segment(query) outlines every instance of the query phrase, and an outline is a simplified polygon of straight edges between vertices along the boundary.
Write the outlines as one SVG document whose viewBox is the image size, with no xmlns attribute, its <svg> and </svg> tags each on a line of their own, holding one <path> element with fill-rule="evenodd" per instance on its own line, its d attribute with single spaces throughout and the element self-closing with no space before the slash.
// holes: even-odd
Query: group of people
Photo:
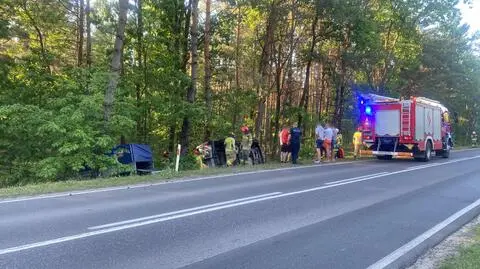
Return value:
<svg viewBox="0 0 480 269">
<path fill-rule="evenodd" d="M 237 149 L 236 142 L 234 134 L 232 134 L 226 138 L 224 142 L 227 166 L 233 166 L 237 158 L 237 152 L 239 151 L 240 160 L 245 164 L 252 164 L 250 156 L 250 152 L 252 145 L 253 141 L 253 137 L 248 127 L 246 126 L 242 126 L 241 129 L 242 134 L 240 146 L 240 149 Z"/>
<path fill-rule="evenodd" d="M 284 163 L 288 162 L 291 154 L 291 159 L 293 164 L 297 164 L 298 156 L 300 148 L 302 132 L 297 123 L 293 123 L 292 128 L 288 128 L 285 124 L 279 134 L 279 138 L 281 150 L 281 162 Z"/>
<path fill-rule="evenodd" d="M 319 123 L 315 129 L 315 144 L 316 156 L 315 163 L 319 163 L 323 161 L 329 162 L 333 161 L 337 158 L 344 158 L 344 151 L 342 145 L 343 141 L 343 137 L 338 128 L 328 123 L 324 126 Z M 241 129 L 242 136 L 238 147 L 234 134 L 229 135 L 224 141 L 226 165 L 231 166 L 243 162 L 243 164 L 252 164 L 251 153 L 253 137 L 248 126 L 242 126 Z M 295 165 L 298 161 L 301 144 L 302 131 L 295 122 L 291 127 L 284 125 L 278 135 L 281 149 L 280 159 L 282 163 L 286 163 L 290 161 Z M 354 158 L 358 158 L 362 144 L 362 131 L 359 127 L 353 136 L 354 154 Z M 212 157 L 212 150 L 208 143 L 205 143 L 196 148 L 199 162 L 202 162 L 202 156 L 205 160 L 206 155 Z"/>
<path fill-rule="evenodd" d="M 342 147 L 343 138 L 338 128 L 336 128 L 331 124 L 327 124 L 323 127 L 320 123 L 316 126 L 315 133 L 315 140 L 316 158 L 315 163 L 319 163 L 323 160 L 328 162 L 333 161 L 337 158 L 343 158 L 344 154 L 344 151 Z M 298 156 L 300 149 L 300 145 L 302 132 L 298 127 L 297 123 L 294 123 L 291 128 L 284 126 L 279 134 L 279 138 L 281 149 L 281 162 L 284 163 L 289 162 L 290 156 L 293 164 L 296 164 L 298 160 Z"/>
<path fill-rule="evenodd" d="M 345 153 L 342 146 L 343 142 L 343 137 L 339 129 L 328 123 L 323 126 L 320 122 L 315 129 L 315 144 L 316 156 L 315 163 L 319 163 L 323 161 L 329 162 L 333 161 L 337 158 L 343 158 Z M 300 151 L 300 143 L 302 132 L 295 122 L 290 129 L 286 126 L 284 126 L 278 135 L 279 137 L 281 150 L 280 157 L 280 161 L 283 163 L 288 163 L 291 155 L 292 164 L 296 164 L 298 160 L 298 154 Z M 353 155 L 356 160 L 360 156 L 360 151 L 363 144 L 362 139 L 362 129 L 359 127 L 353 135 L 353 149 L 354 147 Z"/>
<path fill-rule="evenodd" d="M 315 131 L 316 141 L 316 148 L 317 158 L 314 163 L 320 163 L 322 160 L 322 156 L 324 156 L 326 161 L 333 161 L 335 158 L 335 154 L 334 152 L 335 148 L 341 149 L 342 137 L 340 133 L 338 128 L 333 127 L 332 125 L 327 123 L 324 128 L 319 122 L 316 127 Z"/>
</svg>

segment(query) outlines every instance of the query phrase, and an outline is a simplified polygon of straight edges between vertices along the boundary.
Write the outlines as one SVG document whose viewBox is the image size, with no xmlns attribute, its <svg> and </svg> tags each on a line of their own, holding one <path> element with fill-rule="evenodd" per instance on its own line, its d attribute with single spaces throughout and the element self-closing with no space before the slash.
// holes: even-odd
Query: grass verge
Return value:
<svg viewBox="0 0 480 269">
<path fill-rule="evenodd" d="M 278 162 L 270 162 L 262 165 L 250 166 L 225 167 L 209 169 L 180 171 L 176 172 L 172 170 L 163 170 L 153 175 L 116 177 L 89 179 L 83 179 L 41 183 L 35 184 L 30 184 L 22 186 L 15 186 L 4 188 L 0 188 L 0 199 L 5 198 L 12 198 L 22 196 L 27 196 L 73 191 L 77 191 L 110 187 L 127 186 L 137 184 L 149 184 L 179 180 L 191 179 L 208 176 L 234 174 L 244 172 L 292 167 L 292 164 L 282 164 Z M 298 165 L 308 165 L 312 164 L 312 160 L 305 159 Z M 347 156 L 342 160 L 338 160 L 338 162 L 345 161 L 351 161 L 353 157 Z"/>
<path fill-rule="evenodd" d="M 0 188 L 0 198 L 7 198 L 60 192 L 75 191 L 108 187 L 125 186 L 135 184 L 145 184 L 163 182 L 161 181 L 181 180 L 216 175 L 237 173 L 251 171 L 270 169 L 274 169 L 284 167 L 290 167 L 290 164 L 281 164 L 277 162 L 273 162 L 262 165 L 250 166 L 242 166 L 230 168 L 222 168 L 182 171 L 176 172 L 172 170 L 164 170 L 153 175 L 117 177 L 104 178 L 71 180 L 54 182 L 49 182 L 34 184 L 30 184 L 22 186 L 16 186 L 4 188 Z"/>
<path fill-rule="evenodd" d="M 475 235 L 472 243 L 467 246 L 460 248 L 459 254 L 446 260 L 440 267 L 440 269 L 476 269 L 480 268 L 480 226 L 475 227 Z"/>
</svg>

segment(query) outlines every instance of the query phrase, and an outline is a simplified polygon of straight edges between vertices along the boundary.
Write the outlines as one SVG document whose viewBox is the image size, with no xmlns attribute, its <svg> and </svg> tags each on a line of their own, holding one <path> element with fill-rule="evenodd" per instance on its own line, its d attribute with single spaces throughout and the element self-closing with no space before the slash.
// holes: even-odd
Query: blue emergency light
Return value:
<svg viewBox="0 0 480 269">
<path fill-rule="evenodd" d="M 371 116 L 372 114 L 372 108 L 370 106 L 366 106 L 365 108 L 365 112 L 367 116 L 368 115 Z"/>
</svg>

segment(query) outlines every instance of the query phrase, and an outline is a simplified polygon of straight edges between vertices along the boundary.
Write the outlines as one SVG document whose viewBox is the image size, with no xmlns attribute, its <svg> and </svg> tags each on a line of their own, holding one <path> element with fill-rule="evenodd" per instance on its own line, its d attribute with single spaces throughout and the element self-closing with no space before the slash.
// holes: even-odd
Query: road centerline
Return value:
<svg viewBox="0 0 480 269">
<path fill-rule="evenodd" d="M 238 199 L 231 200 L 210 204 L 180 210 L 169 212 L 138 218 L 122 221 L 102 225 L 90 227 L 89 226 L 88 230 L 96 230 L 116 226 L 120 226 L 126 224 L 137 222 L 140 222 L 145 220 L 154 219 L 175 215 L 208 208 L 221 206 L 228 204 L 233 204 L 244 201 L 249 200 L 270 196 L 281 194 L 281 192 L 274 192 L 260 195 L 246 197 Z"/>
<path fill-rule="evenodd" d="M 375 176 L 386 174 L 389 172 L 381 172 L 379 173 L 373 174 L 360 176 L 358 177 L 350 178 L 336 181 L 328 182 L 324 183 L 324 185 L 330 185 L 345 182 L 360 179 L 366 178 L 370 177 Z"/>
</svg>

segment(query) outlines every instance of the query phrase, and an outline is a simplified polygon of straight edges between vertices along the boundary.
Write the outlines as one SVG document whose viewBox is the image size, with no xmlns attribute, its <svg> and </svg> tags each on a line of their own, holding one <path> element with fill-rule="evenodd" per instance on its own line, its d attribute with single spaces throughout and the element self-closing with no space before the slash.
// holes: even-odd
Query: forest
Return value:
<svg viewBox="0 0 480 269">
<path fill-rule="evenodd" d="M 101 172 L 116 163 L 105 153 L 121 142 L 144 143 L 152 146 L 159 167 L 167 168 L 172 165 L 164 157 L 164 151 L 174 153 L 177 144 L 183 145 L 183 169 L 195 168 L 190 155 L 194 147 L 206 140 L 223 138 L 230 133 L 240 133 L 240 126 L 248 125 L 269 156 L 275 156 L 279 149 L 277 133 L 283 125 L 298 122 L 303 131 L 303 155 L 313 154 L 313 131 L 317 122 L 330 122 L 349 138 L 357 123 L 356 95 L 362 91 L 395 97 L 423 96 L 443 102 L 454 115 L 456 144 L 463 144 L 471 132 L 479 127 L 480 95 L 480 79 L 479 34 L 472 34 L 464 23 L 455 0 L 120 0 L 1 0 L 0 9 L 0 187 L 75 178 L 87 167 Z"/>
</svg>

